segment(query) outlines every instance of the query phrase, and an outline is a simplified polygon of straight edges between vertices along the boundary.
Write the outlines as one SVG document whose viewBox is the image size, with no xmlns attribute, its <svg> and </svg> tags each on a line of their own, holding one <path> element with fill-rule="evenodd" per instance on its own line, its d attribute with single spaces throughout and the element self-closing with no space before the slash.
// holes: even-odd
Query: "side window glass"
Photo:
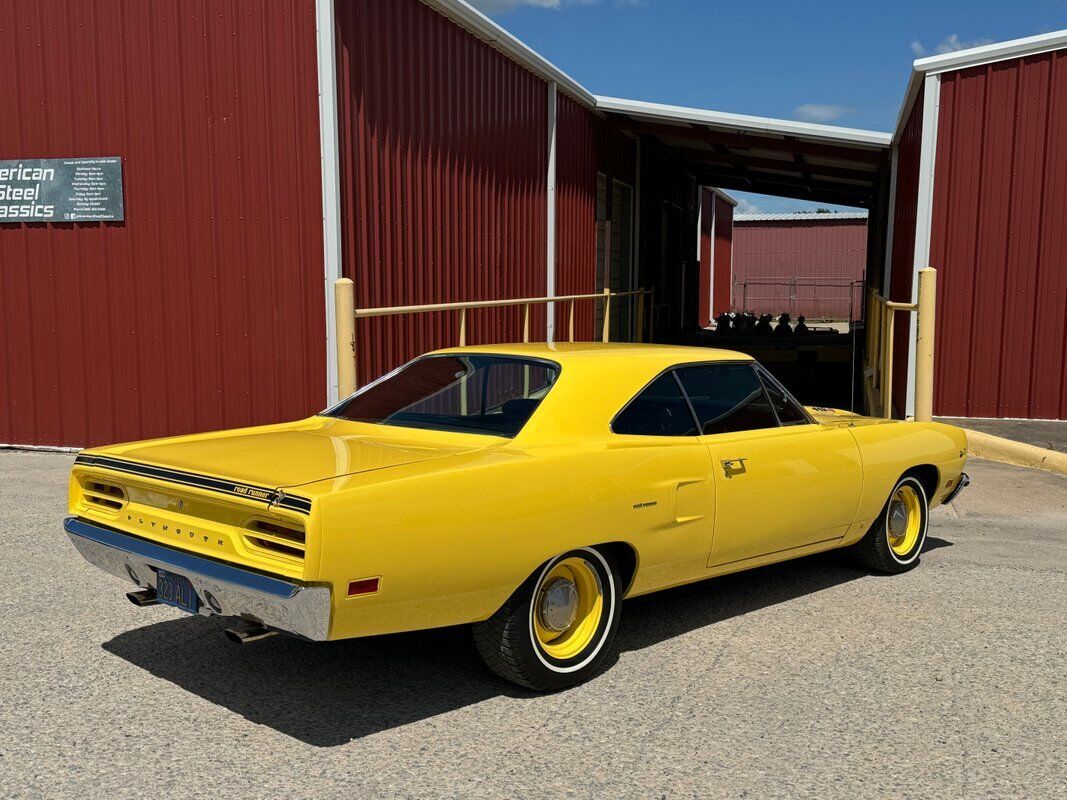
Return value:
<svg viewBox="0 0 1067 800">
<path fill-rule="evenodd" d="M 704 435 L 777 427 L 778 423 L 762 385 L 752 367 L 745 363 L 732 364 L 713 364 L 679 368 L 677 373 L 693 407 Z"/>
<path fill-rule="evenodd" d="M 788 396 L 778 384 L 761 371 L 759 376 L 781 425 L 788 425 L 807 424 L 811 422 L 802 409 L 792 398 Z"/>
<path fill-rule="evenodd" d="M 615 434 L 663 436 L 691 436 L 697 433 L 689 406 L 672 373 L 667 372 L 656 379 L 631 401 L 613 421 L 612 429 Z"/>
</svg>

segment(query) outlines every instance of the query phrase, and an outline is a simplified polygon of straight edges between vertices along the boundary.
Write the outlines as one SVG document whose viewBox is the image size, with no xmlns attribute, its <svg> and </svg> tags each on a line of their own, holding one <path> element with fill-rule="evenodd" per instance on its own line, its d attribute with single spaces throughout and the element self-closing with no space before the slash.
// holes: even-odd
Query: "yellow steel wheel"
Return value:
<svg viewBox="0 0 1067 800">
<path fill-rule="evenodd" d="M 572 556 L 558 562 L 543 576 L 535 591 L 531 610 L 534 634 L 538 645 L 547 656 L 562 661 L 571 659 L 582 653 L 596 638 L 605 609 L 604 589 L 597 571 L 584 557 Z"/>
<path fill-rule="evenodd" d="M 889 547 L 897 557 L 904 558 L 911 552 L 919 538 L 922 527 L 922 501 L 913 485 L 905 483 L 898 486 L 889 503 L 886 531 Z"/>
</svg>

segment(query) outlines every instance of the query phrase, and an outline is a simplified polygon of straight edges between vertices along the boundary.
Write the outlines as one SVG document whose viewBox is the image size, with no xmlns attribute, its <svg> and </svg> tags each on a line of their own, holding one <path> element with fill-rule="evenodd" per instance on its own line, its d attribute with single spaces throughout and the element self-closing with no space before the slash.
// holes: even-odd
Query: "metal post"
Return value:
<svg viewBox="0 0 1067 800">
<path fill-rule="evenodd" d="M 637 296 L 636 322 L 635 341 L 640 343 L 644 341 L 644 321 L 645 299 L 645 293 L 642 289 Z"/>
<path fill-rule="evenodd" d="M 604 288 L 603 292 L 605 300 L 603 312 L 602 341 L 606 343 L 610 341 L 610 316 L 611 298 L 610 289 Z"/>
<path fill-rule="evenodd" d="M 569 304 L 569 312 L 568 317 L 569 323 L 569 342 L 575 342 L 575 301 L 571 300 Z"/>
<path fill-rule="evenodd" d="M 523 330 L 523 342 L 527 344 L 530 340 L 530 305 L 528 302 L 524 307 Z"/>
<path fill-rule="evenodd" d="M 461 308 L 460 311 L 458 346 L 462 347 L 466 346 L 466 316 L 467 308 Z"/>
<path fill-rule="evenodd" d="M 892 418 L 893 351 L 894 339 L 894 326 L 895 310 L 887 306 L 886 311 L 884 360 L 883 371 L 883 417 Z"/>
<path fill-rule="evenodd" d="M 919 270 L 918 281 L 917 312 L 916 373 L 915 413 L 914 417 L 916 421 L 931 421 L 933 413 L 933 377 L 935 325 L 936 270 L 930 267 Z"/>
<path fill-rule="evenodd" d="M 337 343 L 337 369 L 339 398 L 346 398 L 356 390 L 356 354 L 354 292 L 354 284 L 352 280 L 343 277 L 334 283 L 335 339 Z"/>
</svg>

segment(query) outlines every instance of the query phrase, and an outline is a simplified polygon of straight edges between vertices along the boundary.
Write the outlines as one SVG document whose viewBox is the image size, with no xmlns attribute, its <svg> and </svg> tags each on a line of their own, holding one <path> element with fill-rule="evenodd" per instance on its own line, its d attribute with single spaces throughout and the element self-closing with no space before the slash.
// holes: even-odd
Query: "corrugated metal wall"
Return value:
<svg viewBox="0 0 1067 800">
<path fill-rule="evenodd" d="M 866 266 L 867 223 L 865 219 L 813 219 L 809 220 L 778 220 L 734 221 L 733 302 L 735 308 L 746 308 L 757 313 L 779 313 L 790 309 L 790 297 L 795 280 L 797 294 L 796 313 L 812 318 L 857 319 L 862 315 L 862 287 L 849 285 L 863 280 Z"/>
<path fill-rule="evenodd" d="M 355 281 L 357 306 L 364 307 L 545 295 L 546 291 L 546 233 L 547 87 L 544 82 L 416 0 L 365 0 L 337 3 L 344 272 Z M 360 382 L 367 381 L 423 351 L 456 344 L 457 312 L 368 319 L 358 323 Z M 469 343 L 522 339 L 521 309 L 473 311 L 468 320 Z M 533 336 L 544 340 L 545 310 L 539 306 L 533 319 Z"/>
<path fill-rule="evenodd" d="M 714 257 L 712 267 L 713 293 L 715 307 L 712 312 L 716 314 L 726 310 L 729 302 L 733 272 L 734 226 L 733 222 L 734 206 L 717 194 L 715 198 Z"/>
<path fill-rule="evenodd" d="M 939 269 L 935 401 L 935 414 L 992 417 L 1067 418 L 1067 165 L 1067 53 L 1062 51 L 944 74 L 941 79 L 931 263 Z"/>
<path fill-rule="evenodd" d="M 596 200 L 598 159 L 596 126 L 598 121 L 588 109 L 560 92 L 557 96 L 557 168 L 556 185 L 557 207 L 557 294 L 581 294 L 596 292 Z M 595 307 L 592 302 L 578 301 L 574 304 L 576 339 L 590 339 L 594 333 Z M 563 342 L 568 339 L 569 307 L 557 309 L 556 339 Z"/>
<path fill-rule="evenodd" d="M 127 220 L 121 223 L 0 225 L 0 381 L 0 442 L 42 445 L 84 445 L 298 418 L 325 404 L 324 310 L 314 3 L 300 2 L 129 3 L 118 0 L 0 0 L 0 155 L 3 159 L 82 156 L 122 156 Z"/>
<path fill-rule="evenodd" d="M 913 271 L 921 142 L 923 121 L 924 88 L 918 94 L 901 135 L 898 148 L 895 206 L 893 210 L 893 238 L 889 300 L 910 303 Z M 906 409 L 909 341 L 909 332 L 906 314 L 897 313 L 895 323 L 893 385 L 893 404 L 902 415 Z"/>
<path fill-rule="evenodd" d="M 701 187 L 701 205 L 699 217 L 699 278 L 698 282 L 699 300 L 699 307 L 698 324 L 702 327 L 707 327 L 710 323 L 712 315 L 711 304 L 711 290 L 712 232 L 715 208 L 716 195 L 709 189 Z"/>
</svg>

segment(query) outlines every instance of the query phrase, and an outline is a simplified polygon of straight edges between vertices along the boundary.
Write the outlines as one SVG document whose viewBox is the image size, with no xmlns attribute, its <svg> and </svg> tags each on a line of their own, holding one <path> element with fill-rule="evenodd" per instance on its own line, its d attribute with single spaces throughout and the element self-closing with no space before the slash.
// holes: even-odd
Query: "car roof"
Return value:
<svg viewBox="0 0 1067 800">
<path fill-rule="evenodd" d="M 573 363 L 594 359 L 599 363 L 605 360 L 617 359 L 622 363 L 634 364 L 638 359 L 645 366 L 657 366 L 661 369 L 677 364 L 710 361 L 751 361 L 752 357 L 743 353 L 726 349 L 657 344 L 584 342 L 561 342 L 557 343 L 524 343 L 477 345 L 436 350 L 433 354 L 456 353 L 481 353 L 545 359 L 562 363 Z"/>
</svg>

